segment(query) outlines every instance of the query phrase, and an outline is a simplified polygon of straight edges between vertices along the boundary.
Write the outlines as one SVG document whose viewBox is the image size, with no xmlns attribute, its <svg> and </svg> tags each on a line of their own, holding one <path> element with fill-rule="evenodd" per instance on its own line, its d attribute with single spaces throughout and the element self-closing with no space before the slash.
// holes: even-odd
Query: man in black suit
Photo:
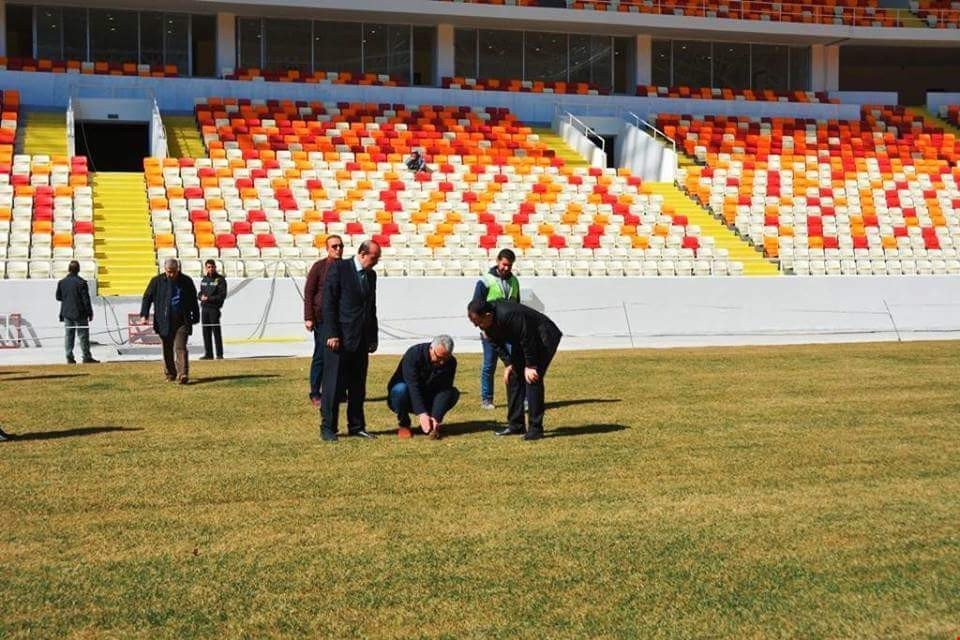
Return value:
<svg viewBox="0 0 960 640">
<path fill-rule="evenodd" d="M 456 405 L 460 395 L 459 391 L 454 385 L 457 363 L 456 358 L 452 356 L 454 341 L 449 335 L 439 335 L 429 343 L 418 344 L 409 348 L 403 356 L 387 386 L 388 396 L 387 403 L 390 410 L 396 413 L 398 418 L 398 436 L 402 438 L 412 437 L 410 412 L 416 413 L 421 430 L 433 438 L 439 438 L 444 416 Z"/>
<path fill-rule="evenodd" d="M 79 276 L 80 266 L 78 261 L 74 260 L 69 263 L 67 276 L 58 282 L 55 299 L 61 302 L 61 307 L 59 317 L 60 321 L 65 323 L 65 343 L 66 359 L 68 363 L 75 364 L 74 351 L 75 338 L 79 336 L 83 363 L 97 363 L 90 352 L 89 333 L 89 324 L 93 319 L 93 310 L 86 280 Z"/>
<path fill-rule="evenodd" d="M 474 325 L 484 331 L 487 338 L 495 347 L 505 366 L 504 381 L 508 389 L 508 427 L 496 433 L 504 436 L 524 433 L 523 440 L 536 440 L 543 437 L 543 420 L 545 412 L 544 378 L 562 337 L 562 332 L 547 316 L 529 307 L 516 303 L 503 301 L 498 303 L 476 300 L 468 305 L 468 317 Z M 528 405 L 528 424 L 525 430 L 524 398 Z"/>
<path fill-rule="evenodd" d="M 154 315 L 153 328 L 160 337 L 163 345 L 164 371 L 168 381 L 177 381 L 181 384 L 188 384 L 189 367 L 187 343 L 193 327 L 200 319 L 197 290 L 192 279 L 181 272 L 179 262 L 175 259 L 166 259 L 164 266 L 164 272 L 154 277 L 150 282 L 143 296 L 140 314 L 142 324 L 147 324 L 151 307 L 154 306 Z"/>
<path fill-rule="evenodd" d="M 373 439 L 366 429 L 364 406 L 369 355 L 377 350 L 378 342 L 378 324 L 376 308 L 376 274 L 373 269 L 380 259 L 381 249 L 376 242 L 369 240 L 361 244 L 357 255 L 350 259 L 336 261 L 330 266 L 324 283 L 323 304 L 323 328 L 327 350 L 324 356 L 323 392 L 321 402 L 321 438 L 326 441 L 337 441 L 337 435 L 340 403 L 345 394 L 347 401 L 348 435 Z"/>
<path fill-rule="evenodd" d="M 199 294 L 204 351 L 204 355 L 200 360 L 210 360 L 214 358 L 214 349 L 218 360 L 223 358 L 223 346 L 221 326 L 221 310 L 227 296 L 227 284 L 225 278 L 217 272 L 216 261 L 209 259 L 205 263 L 205 275 L 202 279 Z"/>
</svg>

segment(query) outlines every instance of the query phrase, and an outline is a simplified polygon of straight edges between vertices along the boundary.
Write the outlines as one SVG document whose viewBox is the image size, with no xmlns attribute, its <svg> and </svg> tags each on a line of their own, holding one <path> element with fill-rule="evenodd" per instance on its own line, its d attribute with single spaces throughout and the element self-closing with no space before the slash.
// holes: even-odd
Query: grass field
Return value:
<svg viewBox="0 0 960 640">
<path fill-rule="evenodd" d="M 164 383 L 157 363 L 59 367 L 0 367 L 0 424 L 21 438 L 0 445 L 0 638 L 370 637 L 407 638 L 956 638 L 960 629 L 960 342 L 802 347 L 561 353 L 548 377 L 548 439 L 531 443 L 491 436 L 490 414 L 478 409 L 476 356 L 461 356 L 459 385 L 466 392 L 441 441 L 396 439 L 382 397 L 396 358 L 376 357 L 371 368 L 368 420 L 379 440 L 320 443 L 316 415 L 305 399 L 306 359 L 195 362 L 188 388 Z"/>
</svg>

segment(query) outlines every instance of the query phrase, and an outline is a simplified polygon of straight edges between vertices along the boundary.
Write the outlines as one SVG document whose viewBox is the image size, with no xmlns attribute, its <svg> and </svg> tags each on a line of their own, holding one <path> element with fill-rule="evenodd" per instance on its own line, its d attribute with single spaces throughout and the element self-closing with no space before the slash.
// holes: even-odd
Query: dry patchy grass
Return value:
<svg viewBox="0 0 960 640">
<path fill-rule="evenodd" d="M 307 359 L 285 359 L 194 363 L 195 384 L 185 388 L 164 383 L 156 364 L 0 368 L 2 424 L 21 439 L 0 445 L 0 637 L 307 637 L 468 638 L 885 637 L 954 638 L 960 627 L 960 342 L 802 347 L 562 353 L 548 377 L 548 439 L 535 443 L 492 437 L 489 414 L 477 408 L 478 356 L 461 357 L 462 404 L 450 417 L 448 438 L 400 441 L 388 433 L 393 422 L 382 400 L 395 357 L 373 359 L 367 415 L 372 430 L 386 434 L 375 442 L 345 440 L 330 446 L 317 440 L 317 415 L 305 400 Z"/>
</svg>

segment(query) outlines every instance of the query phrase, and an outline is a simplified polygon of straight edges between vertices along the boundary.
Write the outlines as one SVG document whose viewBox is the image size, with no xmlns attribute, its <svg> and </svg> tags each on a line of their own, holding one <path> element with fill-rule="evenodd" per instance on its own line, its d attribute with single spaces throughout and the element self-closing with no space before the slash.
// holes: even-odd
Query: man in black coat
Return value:
<svg viewBox="0 0 960 640">
<path fill-rule="evenodd" d="M 543 437 L 543 420 L 545 412 L 544 378 L 562 337 L 562 332 L 547 316 L 529 307 L 511 302 L 490 303 L 485 301 L 475 300 L 468 307 L 468 317 L 473 324 L 484 331 L 487 338 L 496 348 L 505 366 L 504 381 L 508 388 L 508 428 L 497 431 L 497 435 L 511 435 L 525 433 L 524 440 L 536 440 Z M 524 398 L 528 405 L 528 423 L 525 430 Z"/>
<path fill-rule="evenodd" d="M 205 275 L 201 281 L 199 296 L 204 347 L 204 355 L 199 359 L 204 360 L 214 359 L 214 345 L 217 359 L 223 359 L 223 347 L 221 327 L 221 310 L 227 296 L 227 284 L 225 278 L 217 272 L 215 260 L 206 260 L 205 265 Z"/>
<path fill-rule="evenodd" d="M 86 280 L 79 276 L 80 266 L 78 261 L 74 260 L 69 263 L 67 276 L 58 282 L 55 299 L 61 302 L 61 307 L 59 317 L 60 321 L 65 323 L 65 341 L 66 361 L 71 364 L 75 364 L 74 351 L 75 338 L 79 336 L 83 363 L 97 363 L 90 352 L 89 333 L 89 324 L 93 319 L 93 311 L 88 286 Z"/>
<path fill-rule="evenodd" d="M 369 354 L 376 351 L 378 344 L 378 324 L 376 306 L 376 275 L 372 268 L 379 262 L 381 250 L 375 241 L 364 241 L 353 258 L 335 261 L 329 268 L 324 284 L 323 303 L 323 328 L 327 350 L 324 355 L 323 390 L 321 405 L 321 438 L 326 441 L 337 441 L 337 435 L 340 403 L 343 397 L 347 398 L 348 435 L 373 439 L 372 435 L 367 433 L 364 410 Z"/>
<path fill-rule="evenodd" d="M 408 348 L 387 385 L 388 396 L 387 403 L 390 410 L 396 413 L 398 418 L 398 436 L 402 438 L 412 437 L 410 413 L 416 414 L 422 432 L 439 439 L 444 416 L 456 405 L 460 395 L 459 390 L 454 386 L 457 364 L 456 358 L 452 355 L 454 343 L 449 335 L 439 335 L 429 343 L 418 344 Z"/>
<path fill-rule="evenodd" d="M 192 279 L 181 273 L 179 262 L 175 259 L 166 259 L 164 266 L 164 272 L 154 277 L 150 282 L 143 296 L 140 315 L 142 324 L 148 323 L 151 306 L 154 307 L 153 328 L 160 337 L 163 345 L 164 371 L 168 381 L 177 381 L 181 384 L 187 384 L 189 380 L 189 368 L 187 343 L 193 327 L 200 319 L 197 290 Z"/>
</svg>

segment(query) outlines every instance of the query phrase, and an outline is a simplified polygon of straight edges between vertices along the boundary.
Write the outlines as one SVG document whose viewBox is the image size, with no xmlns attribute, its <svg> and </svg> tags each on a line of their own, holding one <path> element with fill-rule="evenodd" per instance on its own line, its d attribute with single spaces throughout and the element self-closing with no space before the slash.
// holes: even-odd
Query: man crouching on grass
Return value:
<svg viewBox="0 0 960 640">
<path fill-rule="evenodd" d="M 397 414 L 399 438 L 412 437 L 410 413 L 416 414 L 422 432 L 439 439 L 444 416 L 458 403 L 460 393 L 454 385 L 457 363 L 452 354 L 454 346 L 453 339 L 447 335 L 439 335 L 430 342 L 414 345 L 407 350 L 387 386 L 388 394 L 387 404 L 391 411 Z"/>
</svg>

